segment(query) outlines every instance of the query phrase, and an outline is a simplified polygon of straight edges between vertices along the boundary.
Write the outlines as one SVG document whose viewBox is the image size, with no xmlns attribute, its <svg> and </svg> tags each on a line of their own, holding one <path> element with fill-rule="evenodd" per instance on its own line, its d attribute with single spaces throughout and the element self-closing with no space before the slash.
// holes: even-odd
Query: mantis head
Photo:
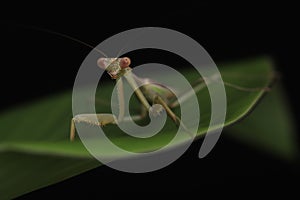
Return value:
<svg viewBox="0 0 300 200">
<path fill-rule="evenodd" d="M 99 58 L 97 62 L 97 65 L 101 68 L 107 71 L 107 72 L 111 77 L 112 79 L 116 79 L 123 75 L 124 73 L 124 69 L 128 68 L 131 62 L 129 58 L 128 57 L 124 57 L 122 58 Z"/>
</svg>

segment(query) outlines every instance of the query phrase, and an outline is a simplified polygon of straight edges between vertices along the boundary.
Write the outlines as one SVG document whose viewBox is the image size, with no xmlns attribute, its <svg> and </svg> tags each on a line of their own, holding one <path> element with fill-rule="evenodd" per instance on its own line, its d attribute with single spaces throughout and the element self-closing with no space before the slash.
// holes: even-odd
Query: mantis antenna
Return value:
<svg viewBox="0 0 300 200">
<path fill-rule="evenodd" d="M 39 31 L 48 33 L 60 36 L 61 37 L 66 38 L 68 39 L 76 42 L 86 46 L 96 51 L 101 54 L 105 57 L 107 58 L 108 57 L 104 52 L 89 44 L 78 39 L 68 35 L 61 33 L 51 30 L 37 27 L 33 26 L 29 26 L 19 25 L 25 28 L 29 28 Z"/>
</svg>

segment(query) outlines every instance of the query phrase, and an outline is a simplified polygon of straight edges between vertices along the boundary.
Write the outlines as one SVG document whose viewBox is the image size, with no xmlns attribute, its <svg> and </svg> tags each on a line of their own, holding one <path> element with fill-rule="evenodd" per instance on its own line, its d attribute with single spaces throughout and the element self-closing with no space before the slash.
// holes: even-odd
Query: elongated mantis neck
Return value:
<svg viewBox="0 0 300 200">
<path fill-rule="evenodd" d="M 127 80 L 129 84 L 135 92 L 138 98 L 145 107 L 148 111 L 149 110 L 151 106 L 150 105 L 145 97 L 139 88 L 138 85 L 135 80 L 133 76 L 133 73 L 131 72 L 131 68 L 128 69 L 127 68 L 123 76 Z"/>
<path fill-rule="evenodd" d="M 123 82 L 122 77 L 120 77 L 116 80 L 117 92 L 118 100 L 119 104 L 117 105 L 119 105 L 119 109 L 118 122 L 121 122 L 124 118 L 125 114 L 125 110 L 124 93 Z"/>
</svg>

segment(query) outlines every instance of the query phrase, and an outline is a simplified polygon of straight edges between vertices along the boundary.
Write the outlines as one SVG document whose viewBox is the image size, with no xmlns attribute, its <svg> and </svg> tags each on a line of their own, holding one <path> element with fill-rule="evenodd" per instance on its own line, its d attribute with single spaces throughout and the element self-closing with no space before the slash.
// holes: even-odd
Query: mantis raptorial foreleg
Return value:
<svg viewBox="0 0 300 200">
<path fill-rule="evenodd" d="M 91 125 L 100 126 L 104 126 L 108 124 L 117 124 L 117 119 L 114 115 L 110 114 L 96 114 L 96 120 L 95 118 L 95 114 L 82 114 L 74 116 L 71 121 L 70 140 L 74 140 L 75 136 L 75 123 L 83 123 Z"/>
<path fill-rule="evenodd" d="M 119 103 L 119 115 L 117 119 L 113 114 L 96 114 L 97 118 L 97 120 L 95 120 L 95 115 L 93 114 L 84 114 L 76 115 L 71 121 L 71 125 L 70 140 L 74 140 L 75 136 L 75 123 L 83 123 L 91 125 L 100 126 L 104 126 L 108 124 L 116 124 L 124 120 L 124 108 L 125 110 L 124 102 L 124 98 L 123 85 L 122 78 L 120 78 L 117 82 L 118 99 Z"/>
<path fill-rule="evenodd" d="M 102 127 L 109 124 L 116 124 L 120 123 L 116 117 L 112 114 L 108 114 L 104 113 L 105 114 L 81 114 L 75 116 L 71 121 L 70 140 L 73 141 L 75 137 L 75 123 L 83 123 L 89 125 Z M 146 110 L 144 109 L 140 115 L 128 116 L 124 117 L 121 122 L 122 122 L 126 122 L 131 120 L 136 121 L 143 119 L 146 115 Z M 95 119 L 95 115 L 96 115 L 96 121 Z"/>
<path fill-rule="evenodd" d="M 96 114 L 97 119 L 95 121 L 95 114 L 80 114 L 75 116 L 71 121 L 71 125 L 70 140 L 74 140 L 75 136 L 75 123 L 82 123 L 90 125 L 99 126 L 104 126 L 108 124 L 117 124 L 122 122 L 126 122 L 131 120 L 136 121 L 143 119 L 146 116 L 147 110 L 146 108 L 150 108 L 151 107 L 146 100 L 146 99 L 140 90 L 137 86 L 135 82 L 133 83 L 132 87 L 135 88 L 135 92 L 137 93 L 138 98 L 142 101 L 144 106 L 142 109 L 142 113 L 139 115 L 129 116 L 125 116 L 125 108 L 124 93 L 122 77 L 120 77 L 117 81 L 116 85 L 117 89 L 118 98 L 119 112 L 118 118 L 116 118 L 116 116 L 112 114 Z"/>
</svg>

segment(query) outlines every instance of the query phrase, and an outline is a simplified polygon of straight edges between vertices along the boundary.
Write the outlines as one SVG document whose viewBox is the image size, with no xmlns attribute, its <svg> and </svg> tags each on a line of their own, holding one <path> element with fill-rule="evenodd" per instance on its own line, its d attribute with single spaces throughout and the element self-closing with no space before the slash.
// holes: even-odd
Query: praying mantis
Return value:
<svg viewBox="0 0 300 200">
<path fill-rule="evenodd" d="M 97 118 L 95 123 L 94 118 L 95 114 L 78 114 L 71 119 L 70 136 L 72 142 L 75 138 L 75 131 L 76 133 L 75 123 L 84 123 L 89 125 L 102 126 L 110 124 L 116 125 L 122 122 L 126 122 L 128 118 L 125 115 L 124 108 L 125 110 L 123 87 L 123 78 L 127 81 L 134 91 L 142 106 L 142 112 L 138 115 L 130 117 L 135 121 L 140 120 L 146 117 L 148 113 L 154 117 L 158 116 L 165 110 L 169 118 L 171 118 L 176 126 L 182 126 L 183 130 L 189 134 L 193 138 L 194 134 L 190 132 L 173 111 L 173 109 L 179 106 L 179 102 L 183 103 L 191 97 L 191 95 L 195 94 L 202 90 L 209 82 L 218 81 L 215 76 L 204 78 L 199 78 L 192 86 L 194 92 L 188 91 L 181 93 L 181 96 L 177 97 L 174 94 L 168 87 L 147 78 L 141 78 L 137 76 L 132 72 L 132 68 L 130 67 L 131 61 L 128 57 L 117 58 L 109 58 L 100 50 L 82 41 L 65 34 L 45 29 L 34 27 L 30 27 L 36 30 L 53 34 L 69 39 L 89 47 L 103 55 L 107 58 L 99 58 L 97 61 L 97 66 L 106 71 L 117 84 L 119 112 L 118 117 L 114 116 L 113 114 L 103 113 L 96 114 Z M 251 92 L 261 90 L 269 91 L 269 87 L 263 88 L 248 88 L 223 81 L 223 84 L 227 86 L 238 90 Z M 141 87 L 138 87 L 139 83 L 143 83 Z"/>
<path fill-rule="evenodd" d="M 159 115 L 164 109 L 169 117 L 170 117 L 176 126 L 182 126 L 185 131 L 192 136 L 192 134 L 185 126 L 181 121 L 179 117 L 171 110 L 179 105 L 178 100 L 172 92 L 165 86 L 161 84 L 155 82 L 147 78 L 140 78 L 133 73 L 131 66 L 130 68 L 131 61 L 127 56 L 122 58 L 98 58 L 97 64 L 100 68 L 105 70 L 109 74 L 112 79 L 116 80 L 117 84 L 119 107 L 119 113 L 118 118 L 112 114 L 96 114 L 98 121 L 94 122 L 92 119 L 94 115 L 92 114 L 80 114 L 75 116 L 71 121 L 70 140 L 73 141 L 75 137 L 75 123 L 82 123 L 99 126 L 104 126 L 108 124 L 117 124 L 126 120 L 124 113 L 125 108 L 124 105 L 123 82 L 123 78 L 127 81 L 134 91 L 142 106 L 143 106 L 142 113 L 139 115 L 131 117 L 136 121 L 143 119 L 146 115 L 147 111 L 151 115 L 155 117 Z M 188 99 L 189 93 L 188 91 L 178 98 Z M 195 92 L 199 92 L 202 87 L 198 86 L 194 87 Z M 142 87 L 138 87 L 138 82 L 143 83 Z"/>
<path fill-rule="evenodd" d="M 138 115 L 131 117 L 135 121 L 143 119 L 146 115 L 148 113 L 154 117 L 159 116 L 162 111 L 165 110 L 167 114 L 172 120 L 177 127 L 182 126 L 184 131 L 190 135 L 193 139 L 193 133 L 191 133 L 181 121 L 180 119 L 172 110 L 180 105 L 179 102 L 183 103 L 185 101 L 189 99 L 192 94 L 190 91 L 183 92 L 178 98 L 166 86 L 146 78 L 141 78 L 134 74 L 130 66 L 131 62 L 130 58 L 126 57 L 120 58 L 99 58 L 97 62 L 98 67 L 106 71 L 113 80 L 116 80 L 118 95 L 119 115 L 117 117 L 112 114 L 102 113 L 96 114 L 98 122 L 94 122 L 94 114 L 80 114 L 75 116 L 71 119 L 70 140 L 73 141 L 75 137 L 75 123 L 83 123 L 102 127 L 109 124 L 117 125 L 118 123 L 125 122 L 127 118 L 124 114 L 125 107 L 124 102 L 123 83 L 123 79 L 126 80 L 134 91 L 142 106 L 142 112 Z M 198 79 L 193 86 L 194 94 L 197 93 L 205 87 L 209 82 L 214 81 L 214 77 L 209 77 L 205 82 L 203 78 Z M 245 88 L 231 83 L 223 82 L 226 85 L 235 89 L 245 91 L 256 91 L 262 88 Z M 138 83 L 142 83 L 142 87 L 138 87 Z"/>
</svg>

